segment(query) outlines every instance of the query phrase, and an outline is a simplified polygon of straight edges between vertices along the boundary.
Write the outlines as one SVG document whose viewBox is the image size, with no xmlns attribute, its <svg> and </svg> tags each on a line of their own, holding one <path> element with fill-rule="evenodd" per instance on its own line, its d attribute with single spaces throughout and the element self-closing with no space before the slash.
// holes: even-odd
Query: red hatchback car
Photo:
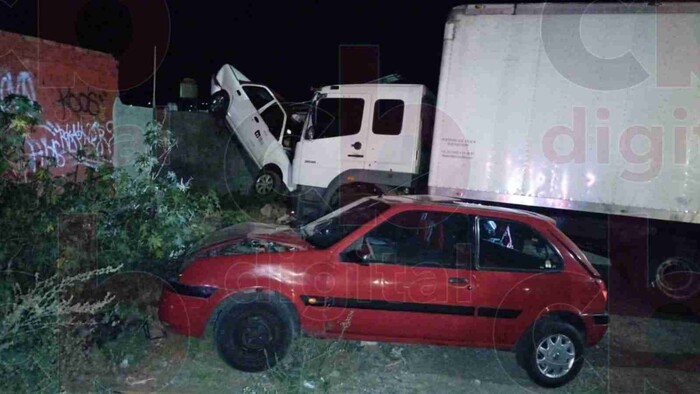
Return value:
<svg viewBox="0 0 700 394">
<path fill-rule="evenodd" d="M 234 226 L 215 233 L 188 256 L 179 278 L 164 288 L 159 313 L 161 320 L 179 333 L 200 337 L 211 324 L 218 352 L 234 368 L 245 371 L 261 371 L 274 365 L 285 353 L 299 331 L 315 336 L 351 339 L 513 349 L 519 363 L 536 383 L 550 387 L 562 385 L 574 378 L 582 367 L 584 347 L 597 344 L 607 330 L 606 289 L 600 276 L 576 245 L 557 229 L 553 220 L 530 212 L 469 204 L 457 199 L 427 196 L 385 197 L 364 198 L 297 229 L 252 223 Z"/>
</svg>

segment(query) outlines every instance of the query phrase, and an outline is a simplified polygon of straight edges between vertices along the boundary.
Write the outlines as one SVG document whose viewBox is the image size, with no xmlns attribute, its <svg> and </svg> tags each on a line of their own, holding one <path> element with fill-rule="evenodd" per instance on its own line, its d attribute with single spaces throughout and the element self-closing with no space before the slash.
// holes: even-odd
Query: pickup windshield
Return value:
<svg viewBox="0 0 700 394">
<path fill-rule="evenodd" d="M 390 206 L 384 202 L 373 199 L 360 200 L 309 223 L 301 228 L 301 233 L 305 240 L 316 248 L 323 249 L 327 248 L 339 241 L 356 229 L 376 218 L 382 213 L 386 211 Z"/>
</svg>

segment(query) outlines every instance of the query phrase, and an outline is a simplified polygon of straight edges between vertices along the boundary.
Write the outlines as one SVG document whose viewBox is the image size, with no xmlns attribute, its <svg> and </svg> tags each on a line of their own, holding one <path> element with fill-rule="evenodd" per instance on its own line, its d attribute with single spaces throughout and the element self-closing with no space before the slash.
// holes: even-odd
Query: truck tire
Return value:
<svg viewBox="0 0 700 394">
<path fill-rule="evenodd" d="M 262 196 L 267 196 L 271 195 L 275 193 L 279 194 L 282 189 L 282 181 L 279 175 L 275 172 L 271 170 L 267 169 L 263 169 L 258 175 L 255 180 L 253 186 L 253 191 L 255 195 Z"/>
<path fill-rule="evenodd" d="M 211 99 L 210 112 L 216 116 L 222 118 L 226 116 L 229 106 L 230 102 L 230 98 L 226 90 L 220 90 L 213 94 Z"/>
<path fill-rule="evenodd" d="M 700 268 L 690 258 L 682 257 L 672 257 L 664 260 L 660 263 L 656 265 L 656 269 L 652 272 L 655 285 L 665 296 L 674 301 L 684 301 L 694 298 L 700 291 Z"/>
<path fill-rule="evenodd" d="M 533 328 L 525 333 L 524 343 L 517 350 L 516 359 L 519 365 L 525 369 L 531 379 L 540 386 L 551 388 L 562 386 L 576 377 L 580 371 L 583 365 L 584 344 L 580 334 L 576 328 L 569 324 L 561 321 L 547 319 L 536 323 Z"/>
<path fill-rule="evenodd" d="M 235 369 L 246 372 L 260 372 L 272 367 L 285 356 L 291 344 L 295 334 L 294 317 L 288 308 L 279 302 L 267 300 L 253 302 L 233 303 L 223 311 L 217 320 L 214 329 L 214 337 L 217 350 L 219 354 L 225 362 Z"/>
</svg>

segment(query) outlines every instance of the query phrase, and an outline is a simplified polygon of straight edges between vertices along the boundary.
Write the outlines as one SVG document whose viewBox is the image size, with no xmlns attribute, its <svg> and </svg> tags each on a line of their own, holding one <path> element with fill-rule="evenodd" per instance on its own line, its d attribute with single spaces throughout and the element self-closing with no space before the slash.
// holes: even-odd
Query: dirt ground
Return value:
<svg viewBox="0 0 700 394">
<path fill-rule="evenodd" d="M 70 391 L 195 393 L 208 392 L 242 392 L 246 393 L 287 392 L 372 393 L 453 393 L 476 392 L 522 393 L 531 392 L 617 392 L 700 393 L 700 324 L 685 321 L 613 314 L 608 334 L 599 345 L 586 351 L 584 369 L 573 382 L 557 390 L 545 390 L 533 384 L 518 366 L 512 353 L 492 350 L 348 341 L 332 341 L 303 337 L 297 340 L 290 354 L 281 364 L 270 372 L 255 374 L 242 373 L 229 368 L 218 356 L 210 340 L 190 338 L 173 334 L 157 339 L 146 339 L 142 329 L 124 333 L 107 352 L 115 367 L 107 368 L 96 366 L 71 385 Z M 145 292 L 155 305 L 158 291 Z M 158 280 L 151 279 L 151 286 L 158 288 Z"/>
</svg>

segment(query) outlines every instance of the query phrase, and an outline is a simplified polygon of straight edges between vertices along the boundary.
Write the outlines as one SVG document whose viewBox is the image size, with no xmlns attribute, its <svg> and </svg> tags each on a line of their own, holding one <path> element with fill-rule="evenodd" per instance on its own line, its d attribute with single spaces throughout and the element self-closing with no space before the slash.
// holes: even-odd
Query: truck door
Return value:
<svg viewBox="0 0 700 394">
<path fill-rule="evenodd" d="M 367 133 L 369 121 L 369 96 L 354 94 L 343 94 L 333 95 L 329 94 L 318 100 L 309 116 L 303 138 L 297 146 L 294 162 L 296 183 L 300 185 L 325 188 L 333 179 L 344 171 L 352 169 L 363 169 L 365 164 L 365 155 L 367 151 Z"/>
<path fill-rule="evenodd" d="M 380 87 L 375 94 L 371 110 L 372 111 L 370 128 L 368 132 L 366 159 L 366 170 L 387 171 L 403 173 L 414 173 L 417 169 L 417 152 L 419 148 L 420 112 L 421 96 L 417 94 L 411 95 L 412 90 L 383 88 Z"/>
</svg>

